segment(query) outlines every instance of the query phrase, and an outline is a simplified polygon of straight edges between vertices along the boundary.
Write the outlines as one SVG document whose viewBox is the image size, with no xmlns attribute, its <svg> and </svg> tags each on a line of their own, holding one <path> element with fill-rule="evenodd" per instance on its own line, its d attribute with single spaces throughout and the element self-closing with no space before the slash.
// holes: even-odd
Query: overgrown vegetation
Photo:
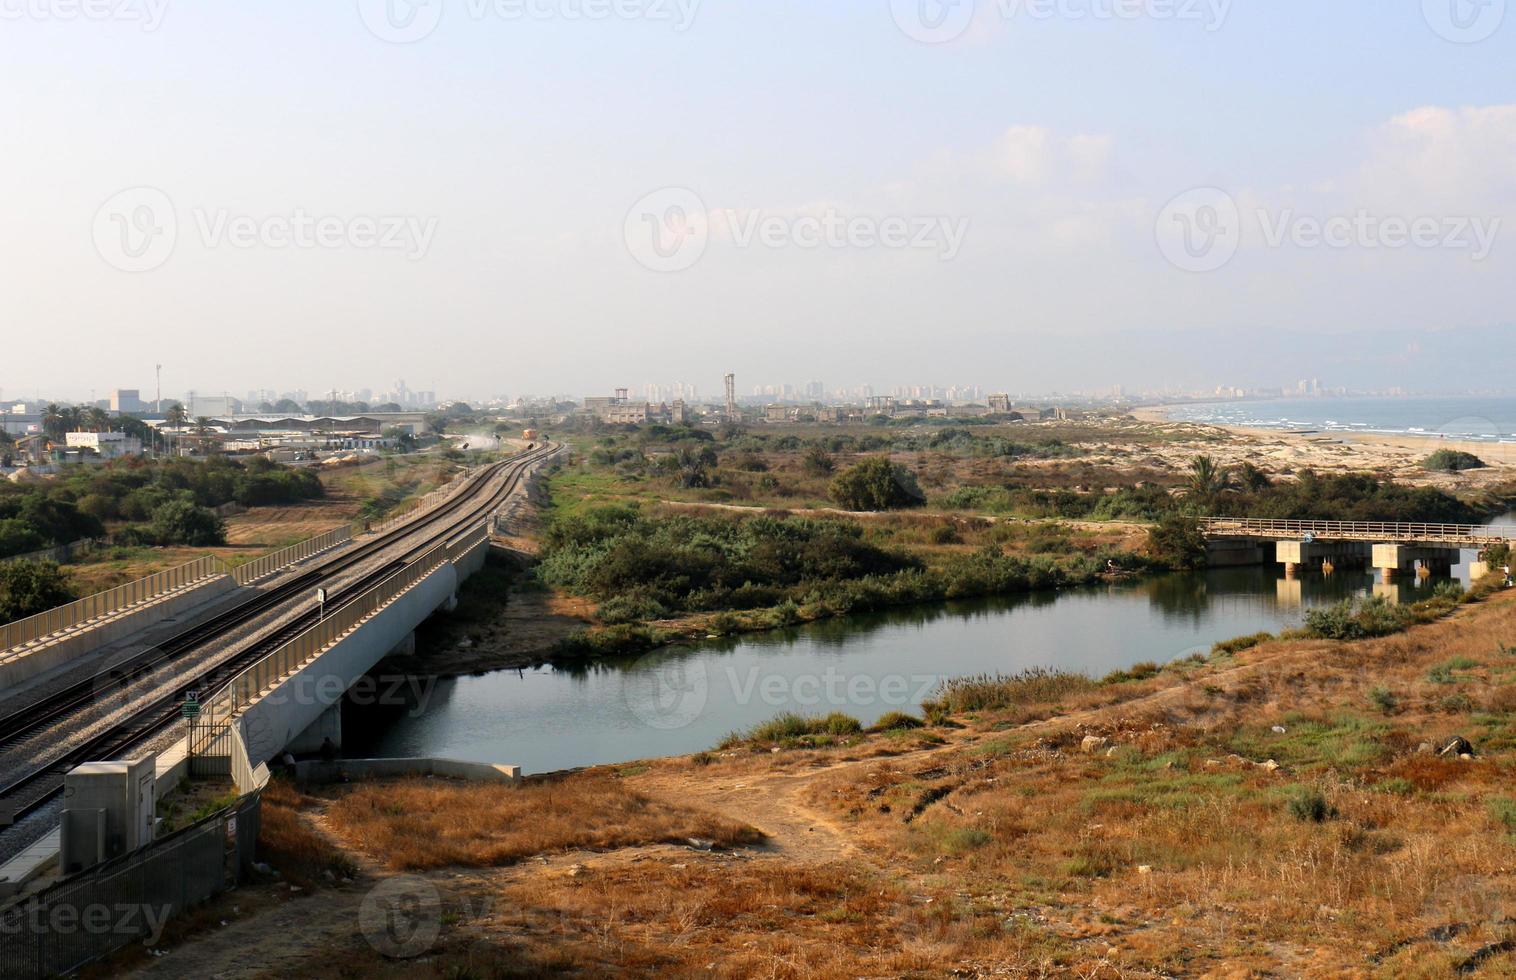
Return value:
<svg viewBox="0 0 1516 980">
<path fill-rule="evenodd" d="M 626 633 L 610 641 L 624 651 L 641 648 L 642 635 L 633 633 L 638 623 L 693 613 L 764 609 L 775 627 L 832 616 L 942 600 L 998 595 L 1093 582 L 1112 567 L 1138 568 L 1137 558 L 1114 552 L 1058 558 L 1009 556 L 993 545 L 970 553 L 945 555 L 930 566 L 909 553 L 868 543 L 859 524 L 844 520 L 770 516 L 666 514 L 652 517 L 633 505 L 606 505 L 575 513 L 555 514 L 544 537 L 538 574 L 544 583 L 600 600 L 600 620 Z M 710 627 L 717 632 L 737 632 L 736 622 L 714 616 Z"/>
<path fill-rule="evenodd" d="M 0 625 L 31 616 L 72 601 L 78 597 L 70 585 L 68 577 L 56 563 L 19 560 L 0 563 Z"/>
<path fill-rule="evenodd" d="M 38 484 L 18 485 L 0 482 L 0 558 L 112 533 L 118 544 L 133 544 L 206 546 L 224 543 L 224 529 L 212 509 L 230 503 L 252 506 L 282 505 L 321 497 L 324 491 L 315 471 L 285 467 L 258 456 L 243 462 L 224 457 L 196 460 L 155 461 L 138 457 L 96 466 L 69 468 L 57 479 Z"/>
</svg>

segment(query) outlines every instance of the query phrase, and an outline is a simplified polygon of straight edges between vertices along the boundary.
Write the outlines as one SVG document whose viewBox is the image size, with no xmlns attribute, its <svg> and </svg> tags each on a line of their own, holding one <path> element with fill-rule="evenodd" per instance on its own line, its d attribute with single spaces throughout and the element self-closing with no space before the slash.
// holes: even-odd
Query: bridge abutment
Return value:
<svg viewBox="0 0 1516 980">
<path fill-rule="evenodd" d="M 1206 541 L 1207 566 L 1216 568 L 1264 565 L 1268 563 L 1267 543 L 1255 539 L 1241 538 L 1211 538 Z"/>
</svg>

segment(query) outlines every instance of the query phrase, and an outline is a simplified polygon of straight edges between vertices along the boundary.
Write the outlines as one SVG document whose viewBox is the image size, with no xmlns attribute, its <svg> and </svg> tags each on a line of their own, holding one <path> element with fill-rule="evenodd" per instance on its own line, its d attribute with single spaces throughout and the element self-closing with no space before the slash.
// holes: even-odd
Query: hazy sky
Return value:
<svg viewBox="0 0 1516 980">
<path fill-rule="evenodd" d="M 165 363 L 165 392 L 386 386 L 395 380 L 465 396 L 596 390 L 686 380 L 714 395 L 727 369 L 740 383 L 976 383 L 1015 391 L 1202 383 L 1275 384 L 1301 376 L 1359 385 L 1502 384 L 1516 367 L 1516 12 L 1492 0 L 956 0 L 479 0 L 198 3 L 164 0 L 0 0 L 0 175 L 7 190 L 0 390 L 7 397 L 152 387 L 153 363 Z"/>
</svg>

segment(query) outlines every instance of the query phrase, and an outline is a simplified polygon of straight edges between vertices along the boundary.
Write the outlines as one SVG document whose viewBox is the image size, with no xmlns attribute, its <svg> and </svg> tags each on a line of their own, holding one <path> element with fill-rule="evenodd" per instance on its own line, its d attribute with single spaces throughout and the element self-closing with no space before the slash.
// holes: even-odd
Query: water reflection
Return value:
<svg viewBox="0 0 1516 980">
<path fill-rule="evenodd" d="M 344 710 L 345 748 L 352 755 L 434 755 L 521 765 L 528 773 L 709 749 L 727 732 L 751 726 L 786 709 L 815 714 L 843 710 L 868 724 L 889 710 L 913 710 L 941 678 L 1043 666 L 1085 671 L 1098 676 L 1143 661 L 1167 662 L 1236 636 L 1297 626 L 1308 608 L 1378 591 L 1373 574 L 1359 569 L 1287 580 L 1274 568 L 1240 568 L 1164 576 L 1095 587 L 910 608 L 662 650 L 634 660 L 524 671 L 505 671 L 435 683 L 399 708 L 349 707 Z M 1402 601 L 1426 594 L 1434 583 L 1409 578 L 1387 587 Z"/>
</svg>

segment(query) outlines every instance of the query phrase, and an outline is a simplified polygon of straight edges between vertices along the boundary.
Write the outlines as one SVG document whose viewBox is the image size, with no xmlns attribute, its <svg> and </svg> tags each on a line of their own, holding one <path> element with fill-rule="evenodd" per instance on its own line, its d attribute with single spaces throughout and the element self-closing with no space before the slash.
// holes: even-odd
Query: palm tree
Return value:
<svg viewBox="0 0 1516 980">
<path fill-rule="evenodd" d="M 200 416 L 195 419 L 194 429 L 201 453 L 209 454 L 210 436 L 213 430 L 211 418 L 204 416 Z"/>
<path fill-rule="evenodd" d="M 67 430 L 67 426 L 64 417 L 64 408 L 56 403 L 49 403 L 42 412 L 42 427 L 45 434 L 54 441 L 60 441 Z"/>
<path fill-rule="evenodd" d="M 1191 495 L 1205 497 L 1216 495 L 1230 488 L 1231 484 L 1230 474 L 1220 466 L 1213 457 L 1206 455 L 1199 455 L 1190 462 L 1187 490 Z"/>
<path fill-rule="evenodd" d="M 108 412 L 97 406 L 92 406 L 81 412 L 81 425 L 94 433 L 111 431 L 111 418 Z"/>
<path fill-rule="evenodd" d="M 180 402 L 171 403 L 164 414 L 165 425 L 174 428 L 176 435 L 176 451 L 178 443 L 178 436 L 187 418 L 186 410 Z"/>
</svg>

